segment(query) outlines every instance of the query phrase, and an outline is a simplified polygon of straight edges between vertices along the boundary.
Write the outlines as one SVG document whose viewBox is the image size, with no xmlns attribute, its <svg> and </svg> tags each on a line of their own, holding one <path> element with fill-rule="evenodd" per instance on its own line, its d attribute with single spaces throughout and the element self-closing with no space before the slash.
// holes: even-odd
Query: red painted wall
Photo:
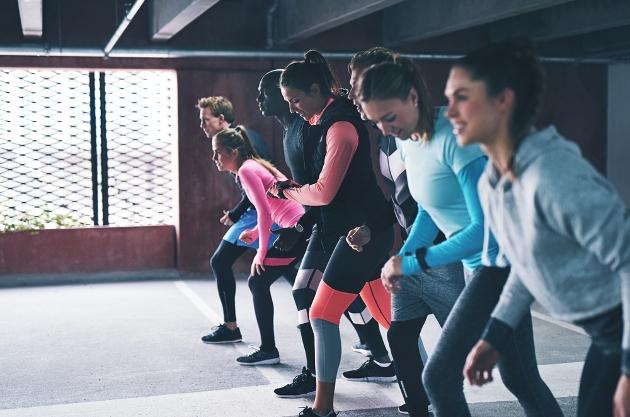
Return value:
<svg viewBox="0 0 630 417">
<path fill-rule="evenodd" d="M 175 269 L 175 233 L 174 226 L 162 226 L 116 227 L 100 227 L 11 232 L 0 235 L 0 274 L 79 272 L 131 271 L 150 269 Z"/>
</svg>

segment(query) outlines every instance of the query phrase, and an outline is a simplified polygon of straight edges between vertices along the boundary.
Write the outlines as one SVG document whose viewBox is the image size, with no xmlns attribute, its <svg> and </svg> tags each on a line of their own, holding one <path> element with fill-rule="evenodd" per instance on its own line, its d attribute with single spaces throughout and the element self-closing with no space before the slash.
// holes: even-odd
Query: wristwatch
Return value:
<svg viewBox="0 0 630 417">
<path fill-rule="evenodd" d="M 297 223 L 293 226 L 294 228 L 294 229 L 300 233 L 302 233 L 304 229 L 299 223 Z"/>
</svg>

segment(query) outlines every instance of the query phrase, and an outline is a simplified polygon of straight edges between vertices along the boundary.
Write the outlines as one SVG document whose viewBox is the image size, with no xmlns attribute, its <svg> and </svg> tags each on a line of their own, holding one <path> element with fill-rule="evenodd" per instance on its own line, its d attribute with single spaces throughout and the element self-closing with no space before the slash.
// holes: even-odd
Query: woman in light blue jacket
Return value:
<svg viewBox="0 0 630 417">
<path fill-rule="evenodd" d="M 480 199 L 486 220 L 511 266 L 511 273 L 481 339 L 469 356 L 463 373 L 471 384 L 480 385 L 492 380 L 491 371 L 503 351 L 504 343 L 536 300 L 553 316 L 582 327 L 592 339 L 582 375 L 578 403 L 578 416 L 613 416 L 630 416 L 630 309 L 630 216 L 611 184 L 582 157 L 577 146 L 565 139 L 552 126 L 539 131 L 532 128 L 544 89 L 544 78 L 535 46 L 530 40 L 521 38 L 488 45 L 457 61 L 452 68 L 445 92 L 449 100 L 448 114 L 460 145 L 479 143 L 491 159 L 478 184 Z"/>
</svg>

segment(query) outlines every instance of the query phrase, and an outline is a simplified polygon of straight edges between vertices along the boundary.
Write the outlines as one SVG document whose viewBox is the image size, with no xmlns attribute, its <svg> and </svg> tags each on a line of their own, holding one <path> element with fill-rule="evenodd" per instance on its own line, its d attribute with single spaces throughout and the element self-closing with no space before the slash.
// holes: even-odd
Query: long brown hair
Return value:
<svg viewBox="0 0 630 417">
<path fill-rule="evenodd" d="M 430 140 L 434 133 L 435 109 L 426 84 L 416 65 L 409 59 L 399 55 L 395 55 L 392 62 L 385 62 L 372 66 L 362 73 L 359 82 L 358 97 L 361 102 L 367 102 L 374 99 L 379 100 L 398 99 L 406 101 L 412 88 L 416 90 L 418 94 L 419 125 L 426 134 L 426 141 Z"/>
<path fill-rule="evenodd" d="M 232 152 L 235 150 L 239 150 L 239 156 L 244 160 L 251 159 L 262 165 L 276 178 L 283 177 L 281 173 L 268 161 L 260 157 L 255 148 L 244 126 L 240 125 L 235 128 L 230 128 L 223 130 L 215 135 L 215 139 L 219 145 Z"/>
</svg>

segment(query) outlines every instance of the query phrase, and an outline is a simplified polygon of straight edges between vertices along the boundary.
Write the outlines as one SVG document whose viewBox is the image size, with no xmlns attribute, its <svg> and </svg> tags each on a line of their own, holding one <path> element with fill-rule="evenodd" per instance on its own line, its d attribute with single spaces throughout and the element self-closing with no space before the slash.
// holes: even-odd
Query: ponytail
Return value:
<svg viewBox="0 0 630 417">
<path fill-rule="evenodd" d="M 239 150 L 239 156 L 244 160 L 251 159 L 257 162 L 266 168 L 274 177 L 279 178 L 283 175 L 268 161 L 260 157 L 253 144 L 244 126 L 240 125 L 235 128 L 228 128 L 216 134 L 215 139 L 219 145 L 230 151 Z"/>
<path fill-rule="evenodd" d="M 333 72 L 329 64 L 320 52 L 313 50 L 309 50 L 304 55 L 304 59 L 291 62 L 283 71 L 279 81 L 280 86 L 296 89 L 300 90 L 308 94 L 313 84 L 319 84 L 320 91 L 323 96 L 338 96 L 341 84 Z"/>
</svg>

